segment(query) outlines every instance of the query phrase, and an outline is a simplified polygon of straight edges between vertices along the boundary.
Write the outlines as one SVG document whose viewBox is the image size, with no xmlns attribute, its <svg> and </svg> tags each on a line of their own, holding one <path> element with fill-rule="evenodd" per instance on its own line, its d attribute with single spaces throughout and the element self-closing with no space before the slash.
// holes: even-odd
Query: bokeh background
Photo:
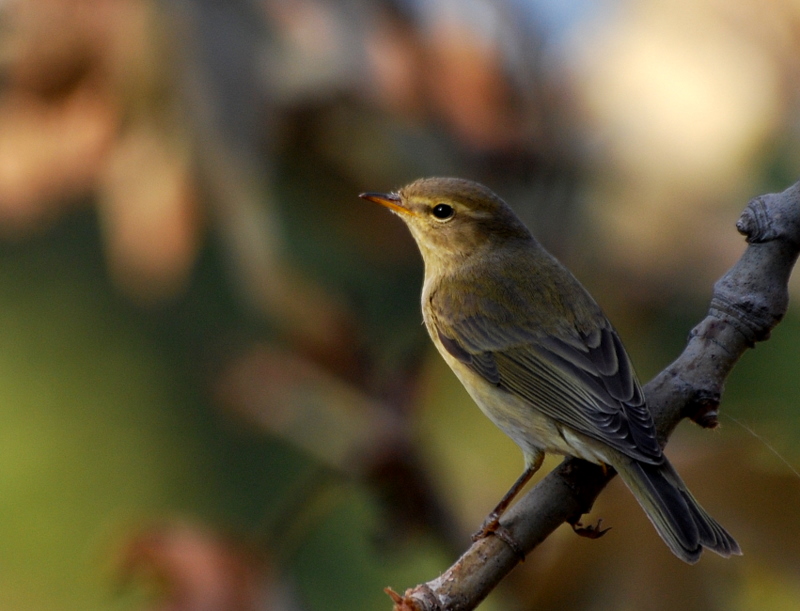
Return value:
<svg viewBox="0 0 800 611">
<path fill-rule="evenodd" d="M 5 0 L 0 6 L 0 610 L 120 610 L 203 611 L 389 609 L 384 586 L 402 590 L 437 576 L 468 544 L 470 534 L 523 467 L 519 450 L 484 419 L 434 352 L 420 323 L 421 260 L 401 221 L 356 197 L 360 191 L 390 191 L 421 175 L 460 175 L 484 182 L 505 198 L 594 294 L 616 324 L 645 382 L 677 356 L 690 329 L 704 316 L 713 283 L 745 249 L 733 225 L 750 197 L 786 188 L 800 177 L 800 3 L 796 0 L 373 0 Z M 614 529 L 599 541 L 582 540 L 563 527 L 532 554 L 484 604 L 484 609 L 795 610 L 800 600 L 800 358 L 800 314 L 794 304 L 772 338 L 744 357 L 727 384 L 721 428 L 711 433 L 683 423 L 667 450 L 698 498 L 739 540 L 746 555 L 728 561 L 709 555 L 692 568 L 672 558 L 622 484 L 614 480 L 591 514 Z"/>
</svg>

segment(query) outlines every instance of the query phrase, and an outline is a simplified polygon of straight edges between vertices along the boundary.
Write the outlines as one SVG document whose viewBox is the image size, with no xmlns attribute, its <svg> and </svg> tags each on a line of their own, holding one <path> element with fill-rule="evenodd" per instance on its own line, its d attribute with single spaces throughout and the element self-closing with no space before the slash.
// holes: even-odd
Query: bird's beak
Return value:
<svg viewBox="0 0 800 611">
<path fill-rule="evenodd" d="M 404 206 L 399 195 L 395 193 L 378 193 L 368 192 L 359 194 L 360 198 L 377 203 L 388 208 L 393 211 L 401 214 L 410 215 L 414 214 L 411 210 Z"/>
</svg>

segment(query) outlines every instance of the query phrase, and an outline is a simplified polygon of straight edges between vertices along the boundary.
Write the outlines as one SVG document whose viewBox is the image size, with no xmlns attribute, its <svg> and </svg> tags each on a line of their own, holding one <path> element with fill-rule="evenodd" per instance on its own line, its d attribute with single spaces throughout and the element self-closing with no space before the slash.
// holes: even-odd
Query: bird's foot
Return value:
<svg viewBox="0 0 800 611">
<path fill-rule="evenodd" d="M 486 519 L 479 530 L 471 536 L 472 541 L 476 542 L 491 535 L 495 536 L 507 544 L 512 551 L 519 557 L 521 561 L 524 561 L 525 555 L 521 547 L 512 536 L 509 530 L 500 524 L 498 516 L 492 513 Z"/>
</svg>

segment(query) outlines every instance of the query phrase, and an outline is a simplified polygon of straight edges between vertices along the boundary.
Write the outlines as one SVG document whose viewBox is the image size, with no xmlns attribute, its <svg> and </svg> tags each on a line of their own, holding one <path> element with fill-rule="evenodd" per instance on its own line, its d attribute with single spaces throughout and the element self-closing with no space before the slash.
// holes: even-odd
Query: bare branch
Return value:
<svg viewBox="0 0 800 611">
<path fill-rule="evenodd" d="M 712 428 L 717 425 L 718 408 L 725 379 L 745 350 L 766 339 L 785 314 L 788 303 L 788 280 L 800 249 L 800 186 L 800 181 L 782 193 L 763 195 L 750 201 L 737 223 L 737 228 L 746 238 L 749 246 L 737 263 L 716 283 L 706 318 L 692 330 L 687 346 L 679 357 L 643 388 L 664 444 L 681 419 L 688 417 L 704 427 Z M 567 458 L 506 513 L 501 521 L 525 553 L 529 553 L 563 522 L 573 521 L 590 509 L 596 497 L 614 475 L 584 461 Z M 395 599 L 395 611 L 464 611 L 475 608 L 521 559 L 499 538 L 487 537 L 476 542 L 441 577 L 415 587 Z"/>
</svg>

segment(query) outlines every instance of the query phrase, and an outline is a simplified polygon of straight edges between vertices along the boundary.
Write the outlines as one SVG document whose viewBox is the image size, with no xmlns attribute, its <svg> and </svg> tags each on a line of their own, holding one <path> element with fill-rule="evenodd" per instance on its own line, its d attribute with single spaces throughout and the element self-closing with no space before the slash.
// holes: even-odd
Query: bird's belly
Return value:
<svg viewBox="0 0 800 611">
<path fill-rule="evenodd" d="M 526 456 L 534 456 L 542 451 L 556 454 L 573 456 L 599 464 L 611 464 L 605 445 L 575 431 L 544 414 L 528 401 L 481 379 L 476 379 L 476 374 L 466 366 L 457 361 L 449 364 L 480 409 L 489 419 L 518 445 Z"/>
</svg>

